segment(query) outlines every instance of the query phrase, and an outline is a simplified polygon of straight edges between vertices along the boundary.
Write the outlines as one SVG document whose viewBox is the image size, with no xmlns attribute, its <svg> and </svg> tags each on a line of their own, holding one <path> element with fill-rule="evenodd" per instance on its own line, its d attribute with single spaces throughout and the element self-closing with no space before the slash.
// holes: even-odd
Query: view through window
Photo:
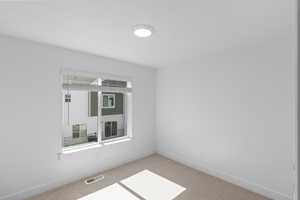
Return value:
<svg viewBox="0 0 300 200">
<path fill-rule="evenodd" d="M 116 140 L 122 138 L 131 136 L 131 101 L 132 91 L 131 82 L 111 77 L 92 77 L 79 75 L 65 74 L 64 73 L 62 87 L 63 95 L 63 148 L 69 148 L 97 144 Z"/>
</svg>

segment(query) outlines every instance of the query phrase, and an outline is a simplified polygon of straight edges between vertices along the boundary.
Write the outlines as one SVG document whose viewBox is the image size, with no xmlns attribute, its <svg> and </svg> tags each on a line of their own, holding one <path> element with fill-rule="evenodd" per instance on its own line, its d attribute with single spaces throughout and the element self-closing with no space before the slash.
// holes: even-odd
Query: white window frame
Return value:
<svg viewBox="0 0 300 200">
<path fill-rule="evenodd" d="M 97 138 L 98 138 L 97 142 L 93 142 L 80 145 L 76 145 L 71 147 L 64 147 L 64 140 L 63 127 L 67 125 L 62 111 L 62 118 L 61 139 L 61 150 L 58 154 L 68 154 L 84 150 L 101 147 L 105 145 L 115 144 L 117 143 L 129 141 L 133 138 L 133 128 L 132 121 L 133 123 L 132 115 L 133 111 L 132 110 L 133 106 L 132 105 L 133 101 L 132 96 L 133 96 L 132 83 L 132 79 L 129 77 L 119 76 L 111 74 L 95 72 L 90 72 L 80 71 L 66 68 L 62 69 L 60 74 L 61 78 L 60 84 L 61 92 L 61 99 L 63 99 L 63 93 L 65 85 L 63 83 L 63 75 L 81 76 L 85 76 L 97 79 L 103 80 L 107 80 L 127 81 L 129 87 L 125 88 L 118 88 L 99 86 L 92 86 L 95 88 L 86 88 L 85 86 L 77 85 L 76 88 L 77 89 L 86 91 L 93 90 L 95 91 L 97 87 L 102 89 L 98 89 L 98 105 L 97 128 Z M 102 92 L 120 92 L 124 94 L 124 110 L 125 120 L 124 122 L 125 136 L 109 139 L 102 141 L 102 136 L 101 132 L 104 125 L 103 121 L 101 118 L 103 105 Z M 62 103 L 62 110 L 64 105 Z"/>
</svg>

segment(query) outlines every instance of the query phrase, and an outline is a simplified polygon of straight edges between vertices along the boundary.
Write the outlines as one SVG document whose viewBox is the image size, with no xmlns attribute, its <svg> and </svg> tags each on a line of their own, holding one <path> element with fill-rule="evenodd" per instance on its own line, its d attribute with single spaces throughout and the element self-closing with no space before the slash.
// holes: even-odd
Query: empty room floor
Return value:
<svg viewBox="0 0 300 200">
<path fill-rule="evenodd" d="M 34 197 L 30 198 L 30 200 L 56 200 L 60 199 L 65 200 L 75 200 L 100 190 L 108 186 L 118 183 L 128 191 L 140 199 L 145 199 L 122 184 L 120 181 L 136 174 L 144 170 L 148 170 L 173 182 L 185 188 L 186 188 L 183 192 L 176 196 L 175 200 L 267 200 L 268 198 L 262 196 L 244 189 L 240 187 L 224 181 L 218 178 L 206 174 L 188 167 L 179 163 L 157 154 L 154 154 L 145 158 L 125 164 L 119 167 L 101 173 L 106 177 L 104 179 L 98 182 L 88 185 L 84 183 L 85 178 L 50 191 L 46 192 Z"/>
</svg>

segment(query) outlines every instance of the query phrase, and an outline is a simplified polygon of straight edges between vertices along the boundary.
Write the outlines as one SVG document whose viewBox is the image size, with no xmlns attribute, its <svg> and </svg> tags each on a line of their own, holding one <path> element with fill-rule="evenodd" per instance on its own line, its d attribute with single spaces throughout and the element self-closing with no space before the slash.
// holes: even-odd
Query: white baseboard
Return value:
<svg viewBox="0 0 300 200">
<path fill-rule="evenodd" d="M 89 177 L 96 174 L 97 173 L 99 173 L 99 171 L 95 172 L 88 172 L 87 174 L 79 176 L 75 176 L 71 178 L 66 178 L 54 180 L 54 181 L 39 185 L 24 189 L 20 191 L 11 194 L 5 195 L 0 197 L 0 200 L 20 200 L 28 198 L 42 193 L 59 187 L 66 184 L 79 180 L 86 177 Z M 123 164 L 146 157 L 155 153 L 156 152 L 152 151 L 136 157 L 132 159 L 126 161 L 119 165 L 114 166 L 116 167 L 119 166 Z M 102 171 L 107 170 L 109 169 L 103 169 L 105 170 L 100 170 Z"/>
<path fill-rule="evenodd" d="M 48 191 L 68 183 L 72 182 L 81 178 L 83 177 L 76 177 L 76 178 L 65 180 L 57 180 L 44 184 L 35 186 L 10 194 L 0 197 L 0 200 L 19 200 L 31 197 L 38 194 Z"/>
<path fill-rule="evenodd" d="M 218 170 L 212 169 L 201 164 L 196 166 L 187 159 L 179 153 L 168 153 L 160 151 L 158 151 L 158 155 L 159 154 L 187 166 L 205 173 L 216 177 L 224 180 L 231 183 L 239 186 L 248 190 L 272 199 L 275 200 L 293 200 L 293 197 L 292 197 L 270 189 L 258 184 L 252 183 L 251 182 L 244 179 L 233 176 L 222 172 Z M 180 156 L 180 159 L 178 159 L 178 156 Z"/>
</svg>

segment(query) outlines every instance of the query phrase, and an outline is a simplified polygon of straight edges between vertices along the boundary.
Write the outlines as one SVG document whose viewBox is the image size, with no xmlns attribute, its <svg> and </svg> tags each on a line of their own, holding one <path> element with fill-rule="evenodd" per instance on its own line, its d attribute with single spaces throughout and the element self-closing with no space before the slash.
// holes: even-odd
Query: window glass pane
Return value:
<svg viewBox="0 0 300 200">
<path fill-rule="evenodd" d="M 107 95 L 103 95 L 103 107 L 105 108 L 109 106 L 108 101 L 108 96 Z"/>
<path fill-rule="evenodd" d="M 103 105 L 101 111 L 102 124 L 103 124 L 101 132 L 102 138 L 103 141 L 116 138 L 125 136 L 126 134 L 126 93 L 118 92 L 112 92 L 106 91 L 102 93 L 103 99 Z M 102 86 L 105 86 L 119 88 L 124 88 L 127 86 L 127 82 L 125 81 L 103 80 L 105 81 L 102 81 Z"/>
<path fill-rule="evenodd" d="M 115 108 L 115 94 L 103 93 L 103 108 Z"/>
<path fill-rule="evenodd" d="M 95 143 L 96 144 L 98 140 L 97 133 L 98 125 L 98 91 L 91 91 L 73 88 L 69 89 L 65 87 L 63 90 L 63 117 L 64 121 L 63 132 L 63 147 L 71 147 L 75 146 Z M 70 76 L 64 76 L 64 83 L 71 84 L 91 85 L 98 81 L 94 78 L 82 77 L 78 77 L 78 76 L 70 78 Z"/>
</svg>

